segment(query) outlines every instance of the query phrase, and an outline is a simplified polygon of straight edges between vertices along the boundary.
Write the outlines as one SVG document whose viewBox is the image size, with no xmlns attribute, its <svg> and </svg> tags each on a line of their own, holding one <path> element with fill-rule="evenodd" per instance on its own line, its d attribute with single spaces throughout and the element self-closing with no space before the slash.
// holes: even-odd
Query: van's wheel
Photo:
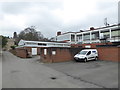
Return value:
<svg viewBox="0 0 120 90">
<path fill-rule="evenodd" d="M 95 57 L 95 61 L 99 60 L 98 59 L 98 57 Z"/>
<path fill-rule="evenodd" d="M 87 62 L 87 58 L 86 59 L 85 57 L 84 62 Z"/>
</svg>

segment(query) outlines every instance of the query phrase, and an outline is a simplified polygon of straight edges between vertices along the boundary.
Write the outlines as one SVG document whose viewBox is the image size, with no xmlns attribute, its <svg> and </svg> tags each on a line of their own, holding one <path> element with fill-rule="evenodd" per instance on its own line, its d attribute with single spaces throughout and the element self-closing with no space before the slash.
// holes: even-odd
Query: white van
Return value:
<svg viewBox="0 0 120 90">
<path fill-rule="evenodd" d="M 79 52 L 79 53 L 74 56 L 74 59 L 77 61 L 83 61 L 87 62 L 89 60 L 97 60 L 98 58 L 98 53 L 96 49 L 85 49 Z"/>
</svg>

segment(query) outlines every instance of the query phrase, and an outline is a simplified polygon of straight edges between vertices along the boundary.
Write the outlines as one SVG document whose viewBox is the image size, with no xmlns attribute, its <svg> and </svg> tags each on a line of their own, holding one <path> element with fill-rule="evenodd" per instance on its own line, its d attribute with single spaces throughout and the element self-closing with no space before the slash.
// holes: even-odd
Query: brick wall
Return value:
<svg viewBox="0 0 120 90">
<path fill-rule="evenodd" d="M 37 48 L 37 55 L 40 55 L 41 53 L 41 48 Z"/>
<path fill-rule="evenodd" d="M 119 57 L 120 51 L 120 47 L 115 46 L 111 47 L 96 47 L 96 45 L 105 45 L 105 43 L 95 43 L 91 44 L 85 44 L 71 45 L 76 47 L 81 46 L 83 47 L 81 48 L 85 48 L 85 46 L 90 45 L 92 49 L 93 48 L 98 50 L 99 57 L 99 60 L 114 61 L 120 61 L 120 55 Z M 112 45 L 112 43 L 108 43 L 107 45 Z"/>
<path fill-rule="evenodd" d="M 75 58 L 73 58 L 75 54 L 82 50 L 82 48 L 41 48 L 41 58 L 43 62 L 61 62 L 73 60 Z M 120 51 L 120 47 L 96 47 L 96 48 L 98 51 L 99 56 L 99 60 L 114 61 L 120 61 L 120 56 L 119 55 Z M 44 55 L 44 49 L 47 49 L 47 55 Z M 52 51 L 56 51 L 56 54 L 54 55 L 52 55 Z"/>
<path fill-rule="evenodd" d="M 20 48 L 18 49 L 16 49 L 16 56 L 23 58 L 27 58 L 27 53 L 26 49 Z"/>
<path fill-rule="evenodd" d="M 98 50 L 99 56 L 99 60 L 103 60 L 112 61 L 120 61 L 120 56 L 119 55 L 120 51 L 120 47 L 97 47 L 96 49 Z"/>
<path fill-rule="evenodd" d="M 26 48 L 28 52 L 32 52 L 32 48 L 30 47 L 25 47 L 25 50 Z"/>
<path fill-rule="evenodd" d="M 37 55 L 40 55 L 40 51 L 41 47 L 34 47 L 37 48 Z M 29 51 L 27 52 L 31 52 L 32 54 L 32 47 L 24 47 Z"/>
<path fill-rule="evenodd" d="M 61 62 L 70 61 L 74 59 L 74 55 L 78 53 L 78 52 L 82 50 L 82 48 L 59 48 L 61 47 L 55 48 L 56 47 L 52 48 L 41 48 L 41 60 L 44 62 Z M 48 50 L 47 51 L 47 53 L 48 54 L 44 55 L 44 49 Z M 56 52 L 56 53 L 54 56 L 53 53 Z"/>
<path fill-rule="evenodd" d="M 73 60 L 74 55 L 83 49 L 84 48 L 78 47 L 80 48 L 76 47 L 78 48 L 67 48 L 53 47 L 55 48 L 51 47 L 47 47 L 49 48 L 38 48 L 37 53 L 38 51 L 38 55 L 40 55 L 42 60 L 44 61 L 42 62 L 60 62 Z M 120 55 L 119 57 L 120 51 L 120 47 L 114 47 L 116 46 L 110 47 L 96 47 L 96 44 L 94 44 L 93 43 L 92 48 L 96 48 L 98 51 L 99 56 L 99 60 L 115 61 L 120 61 Z M 17 50 L 19 49 L 16 50 L 16 55 L 20 57 L 25 58 L 27 57 L 27 53 L 26 53 L 25 49 L 21 48 L 22 49 Z M 29 51 L 27 52 L 31 52 L 31 48 L 30 47 L 26 47 L 26 49 Z M 44 55 L 44 49 L 47 49 L 47 55 Z M 52 55 L 52 51 L 56 51 L 56 54 L 54 55 Z M 90 44 L 86 44 L 84 45 L 88 45 Z"/>
</svg>

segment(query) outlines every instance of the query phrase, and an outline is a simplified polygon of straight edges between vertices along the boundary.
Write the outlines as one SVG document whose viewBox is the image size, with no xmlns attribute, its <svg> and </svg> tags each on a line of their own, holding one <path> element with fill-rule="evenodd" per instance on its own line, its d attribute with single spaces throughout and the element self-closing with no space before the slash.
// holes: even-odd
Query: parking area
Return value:
<svg viewBox="0 0 120 90">
<path fill-rule="evenodd" d="M 71 77 L 74 79 L 71 81 L 69 81 L 74 83 L 76 83 L 74 84 L 80 85 L 82 81 L 83 82 L 88 83 L 94 85 L 95 85 L 102 88 L 118 88 L 118 64 L 117 62 L 103 61 L 99 60 L 97 61 L 90 61 L 86 63 L 82 62 L 69 61 L 69 62 L 53 63 L 45 63 L 44 65 L 51 68 L 56 70 L 65 74 L 69 77 Z"/>
</svg>

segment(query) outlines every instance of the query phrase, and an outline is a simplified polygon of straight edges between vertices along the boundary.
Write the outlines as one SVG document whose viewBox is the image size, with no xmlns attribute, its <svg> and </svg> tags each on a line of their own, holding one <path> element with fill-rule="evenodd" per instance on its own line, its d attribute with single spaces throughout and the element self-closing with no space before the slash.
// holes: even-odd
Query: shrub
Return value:
<svg viewBox="0 0 120 90">
<path fill-rule="evenodd" d="M 11 47 L 14 51 L 15 47 L 15 46 L 11 46 Z"/>
</svg>

